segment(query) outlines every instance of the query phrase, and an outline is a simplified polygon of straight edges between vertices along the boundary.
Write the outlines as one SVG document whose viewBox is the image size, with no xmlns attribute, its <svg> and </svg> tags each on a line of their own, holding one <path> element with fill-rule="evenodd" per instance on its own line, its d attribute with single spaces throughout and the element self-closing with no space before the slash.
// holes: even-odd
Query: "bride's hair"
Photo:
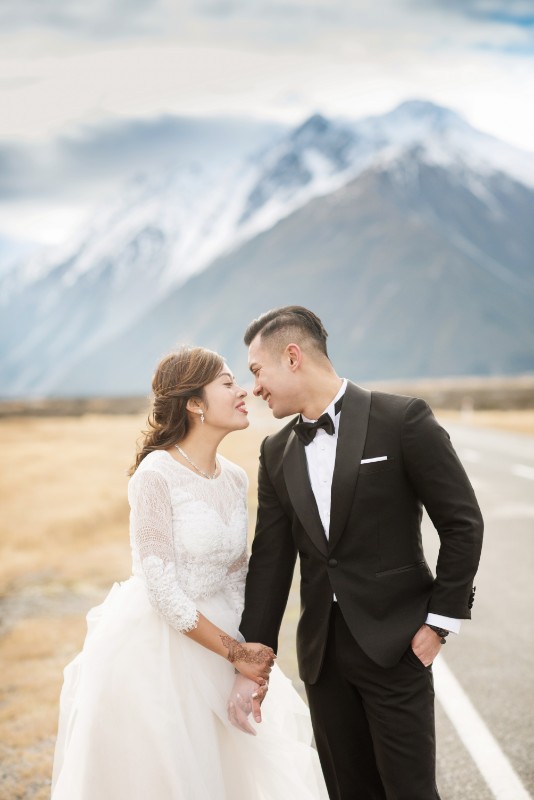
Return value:
<svg viewBox="0 0 534 800">
<path fill-rule="evenodd" d="M 219 354 L 205 348 L 185 346 L 163 358 L 158 364 L 152 381 L 153 401 L 152 408 L 148 418 L 148 429 L 144 431 L 135 460 L 129 471 L 129 475 L 133 474 L 143 459 L 152 451 L 168 448 L 185 438 L 190 426 L 190 422 L 186 406 L 189 399 L 194 398 L 200 399 L 205 403 L 204 387 L 216 378 L 223 368 L 224 360 Z"/>
</svg>

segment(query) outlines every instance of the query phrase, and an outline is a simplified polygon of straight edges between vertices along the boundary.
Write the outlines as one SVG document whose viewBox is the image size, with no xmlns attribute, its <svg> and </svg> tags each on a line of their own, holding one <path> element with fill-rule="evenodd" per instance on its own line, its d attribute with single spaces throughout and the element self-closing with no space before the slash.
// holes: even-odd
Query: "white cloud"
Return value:
<svg viewBox="0 0 534 800">
<path fill-rule="evenodd" d="M 407 97 L 427 97 L 461 110 L 472 122 L 516 144 L 531 148 L 534 141 L 534 123 L 525 99 L 531 93 L 533 66 L 528 59 L 515 59 L 483 50 L 465 50 L 461 44 L 441 45 L 425 52 L 414 44 L 414 32 L 400 47 L 388 47 L 389 38 L 383 31 L 354 42 L 335 34 L 325 38 L 313 52 L 286 48 L 274 54 L 264 50 L 226 49 L 211 47 L 185 47 L 171 42 L 149 41 L 94 50 L 87 46 L 32 59 L 4 58 L 2 73 L 20 85 L 0 88 L 0 101 L 3 111 L 0 122 L 0 139 L 46 138 L 87 123 L 95 123 L 107 118 L 152 117 L 167 113 L 184 114 L 228 114 L 270 117 L 294 122 L 318 108 L 335 115 L 359 116 L 383 110 Z"/>
<path fill-rule="evenodd" d="M 534 28 L 528 21 L 533 5 L 519 0 L 331 0 L 127 0 L 84 2 L 77 0 L 5 0 L 0 8 L 0 140 L 13 155 L 9 176 L 21 174 L 12 144 L 28 142 L 37 151 L 48 154 L 47 143 L 58 137 L 129 120 L 154 120 L 162 115 L 247 116 L 296 123 L 317 109 L 328 115 L 354 117 L 383 112 L 407 98 L 428 98 L 463 113 L 472 124 L 525 149 L 534 149 L 534 119 L 529 105 L 534 76 L 534 60 L 524 56 L 532 46 Z M 32 228 L 43 220 L 41 236 L 58 237 L 67 212 L 61 204 L 47 223 L 35 189 L 35 208 L 28 209 Z M 25 225 L 21 207 L 13 208 L 9 219 L 2 213 L 7 232 L 21 233 Z M 73 209 L 74 216 L 85 213 L 82 207 Z"/>
<path fill-rule="evenodd" d="M 59 31 L 71 35 L 98 39 L 147 32 L 156 24 L 161 15 L 161 0 L 115 0 L 111 3 L 107 0 L 93 0 L 89 3 L 78 0 L 2 0 L 0 7 L 0 30 L 8 32 L 44 30 Z"/>
</svg>

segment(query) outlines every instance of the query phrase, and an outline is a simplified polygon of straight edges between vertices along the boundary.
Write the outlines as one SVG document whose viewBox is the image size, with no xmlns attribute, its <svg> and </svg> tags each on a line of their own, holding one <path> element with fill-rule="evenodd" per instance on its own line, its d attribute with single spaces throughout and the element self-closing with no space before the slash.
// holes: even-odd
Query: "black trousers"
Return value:
<svg viewBox="0 0 534 800">
<path fill-rule="evenodd" d="M 333 603 L 331 622 L 323 667 L 317 684 L 306 686 L 317 749 L 331 800 L 440 800 L 435 780 L 435 737 L 433 676 L 431 668 L 426 668 L 409 647 L 397 666 L 388 669 L 380 667 L 367 656 L 357 644 L 347 627 L 337 603 Z"/>
</svg>

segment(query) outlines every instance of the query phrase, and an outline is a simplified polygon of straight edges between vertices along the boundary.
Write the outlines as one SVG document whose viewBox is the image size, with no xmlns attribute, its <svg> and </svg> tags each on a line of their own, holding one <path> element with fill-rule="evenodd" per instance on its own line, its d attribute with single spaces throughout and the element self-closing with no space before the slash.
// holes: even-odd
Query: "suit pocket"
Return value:
<svg viewBox="0 0 534 800">
<path fill-rule="evenodd" d="M 380 473 L 386 473 L 395 467 L 395 459 L 389 456 L 386 460 L 360 464 L 358 476 L 363 477 L 369 475 L 377 475 Z"/>
<path fill-rule="evenodd" d="M 412 648 L 411 643 L 406 652 L 405 657 L 415 665 L 421 670 L 426 673 L 430 672 L 432 668 L 432 663 L 427 668 L 415 653 Z"/>
<path fill-rule="evenodd" d="M 387 577 L 393 575 L 399 574 L 420 568 L 426 566 L 426 562 L 422 560 L 415 563 L 394 568 L 377 572 L 375 574 L 376 578 Z"/>
</svg>

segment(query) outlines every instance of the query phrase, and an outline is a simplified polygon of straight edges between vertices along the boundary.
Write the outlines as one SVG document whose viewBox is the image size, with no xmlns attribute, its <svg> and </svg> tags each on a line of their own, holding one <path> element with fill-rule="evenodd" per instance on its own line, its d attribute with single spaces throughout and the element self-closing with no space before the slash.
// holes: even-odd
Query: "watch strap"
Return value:
<svg viewBox="0 0 534 800">
<path fill-rule="evenodd" d="M 441 644 L 446 644 L 446 638 L 450 632 L 446 629 L 426 623 L 427 627 L 428 627 L 434 631 L 441 639 Z"/>
</svg>

